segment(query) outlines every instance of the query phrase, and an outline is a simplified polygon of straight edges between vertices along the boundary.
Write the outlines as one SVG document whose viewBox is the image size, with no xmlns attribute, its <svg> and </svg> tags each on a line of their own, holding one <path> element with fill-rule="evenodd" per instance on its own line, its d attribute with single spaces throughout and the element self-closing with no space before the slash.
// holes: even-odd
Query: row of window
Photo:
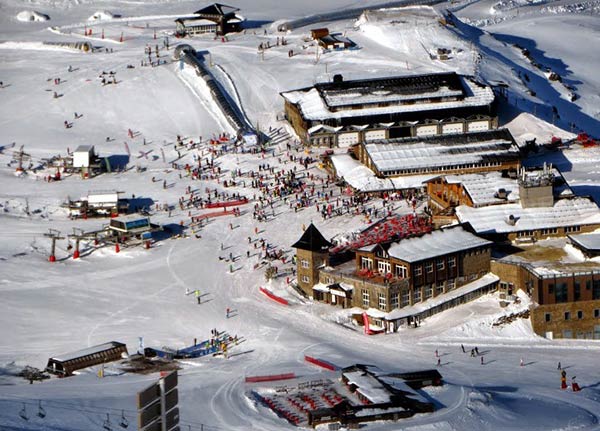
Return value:
<svg viewBox="0 0 600 431">
<path fill-rule="evenodd" d="M 421 289 L 416 289 L 412 291 L 412 295 L 413 303 L 417 303 L 429 299 L 433 297 L 434 288 L 435 288 L 436 296 L 444 292 L 444 286 L 448 292 L 449 291 L 455 288 L 456 282 L 454 278 L 445 282 L 443 281 L 439 281 L 435 284 L 430 284 L 423 287 L 423 294 Z M 391 309 L 408 306 L 410 304 L 411 294 L 411 290 L 403 290 L 402 293 L 392 293 L 390 296 L 390 301 Z M 378 308 L 383 311 L 387 310 L 387 298 L 385 292 L 380 292 L 377 294 L 378 302 Z M 370 308 L 370 295 L 368 289 L 362 289 L 362 304 L 364 308 Z"/>
<path fill-rule="evenodd" d="M 531 237 L 535 236 L 535 230 L 526 230 L 517 232 L 517 237 L 520 238 L 527 237 Z M 581 226 L 577 225 L 575 226 L 567 226 L 563 228 L 565 233 L 581 232 Z M 558 228 L 548 228 L 544 229 L 541 229 L 540 233 L 543 235 L 547 235 L 554 234 L 558 233 Z"/>
<path fill-rule="evenodd" d="M 563 303 L 568 302 L 568 286 L 566 282 L 556 283 L 557 284 L 552 283 L 548 284 L 548 295 L 554 295 L 556 303 Z M 592 290 L 592 300 L 600 299 L 600 280 L 585 280 L 585 290 Z M 573 300 L 577 301 L 581 299 L 581 282 L 576 280 L 573 284 Z"/>
<path fill-rule="evenodd" d="M 382 274 L 392 273 L 392 266 L 389 261 L 377 260 L 377 270 Z M 408 275 L 408 268 L 404 265 L 399 265 L 394 265 L 395 271 L 395 276 L 399 278 L 406 278 Z M 368 257 L 362 256 L 360 263 L 360 268 L 372 270 L 373 268 L 373 259 Z M 444 270 L 446 264 L 445 259 L 441 258 L 435 260 L 436 269 L 440 271 Z M 414 265 L 414 277 L 421 276 L 423 271 L 423 265 Z M 456 267 L 456 256 L 447 257 L 447 263 L 449 268 L 453 268 Z M 425 270 L 428 274 L 433 272 L 433 261 L 425 262 Z"/>
<path fill-rule="evenodd" d="M 443 166 L 408 169 L 391 170 L 387 171 L 381 171 L 384 175 L 388 176 L 405 175 L 409 174 L 426 173 L 449 171 L 463 170 L 470 169 L 476 169 L 484 167 L 498 167 L 503 164 L 500 162 L 481 162 L 483 163 L 471 164 L 463 164 Z"/>
<path fill-rule="evenodd" d="M 563 316 L 565 321 L 573 320 L 572 319 L 572 313 L 569 311 L 565 311 Z M 577 320 L 580 320 L 584 318 L 584 313 L 582 310 L 578 310 L 575 315 Z M 552 320 L 552 313 L 547 312 L 546 314 L 545 312 L 545 322 L 551 322 Z M 600 318 L 600 309 L 593 309 L 593 314 L 596 319 Z"/>
</svg>

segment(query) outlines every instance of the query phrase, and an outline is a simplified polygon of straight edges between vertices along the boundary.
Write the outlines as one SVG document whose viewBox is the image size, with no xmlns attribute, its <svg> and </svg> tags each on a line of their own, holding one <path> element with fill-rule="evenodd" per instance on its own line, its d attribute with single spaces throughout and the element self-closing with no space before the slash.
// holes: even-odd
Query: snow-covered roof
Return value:
<svg viewBox="0 0 600 431">
<path fill-rule="evenodd" d="M 586 233 L 584 234 L 568 235 L 568 238 L 575 244 L 579 247 L 585 249 L 585 250 L 596 251 L 600 250 L 600 233 Z"/>
<path fill-rule="evenodd" d="M 478 206 L 510 202 L 518 202 L 519 198 L 519 188 L 516 180 L 507 177 L 503 177 L 500 172 L 487 172 L 483 173 L 479 173 L 459 175 L 449 175 L 445 177 L 448 183 L 460 183 L 471 198 L 474 206 Z M 495 195 L 499 189 L 504 189 L 508 195 L 506 200 L 498 198 Z"/>
<path fill-rule="evenodd" d="M 339 178 L 343 178 L 350 186 L 359 191 L 364 192 L 382 191 L 412 189 L 419 189 L 423 187 L 423 182 L 428 180 L 436 176 L 436 174 L 413 175 L 391 178 L 378 178 L 373 171 L 352 157 L 348 154 L 331 155 L 331 160 Z"/>
<path fill-rule="evenodd" d="M 348 384 L 353 384 L 358 387 L 357 391 L 361 393 L 365 397 L 374 404 L 386 403 L 390 401 L 390 393 L 378 379 L 362 370 L 356 370 L 358 371 L 345 372 L 344 375 L 348 380 Z"/>
<path fill-rule="evenodd" d="M 410 94 L 404 94 L 386 89 L 365 92 L 360 89 L 353 93 L 347 87 L 343 93 L 330 91 L 326 92 L 315 87 L 301 89 L 280 93 L 284 98 L 293 104 L 297 104 L 305 119 L 312 120 L 334 119 L 384 114 L 408 113 L 432 110 L 446 110 L 464 107 L 489 106 L 494 100 L 494 93 L 490 87 L 480 84 L 465 76 L 457 76 L 464 91 L 441 88 L 434 91 L 417 92 Z M 357 104 L 368 104 L 367 108 L 355 109 Z M 438 102 L 429 102 L 429 98 L 443 98 Z M 376 106 L 382 102 L 387 106 Z M 389 78 L 389 82 L 399 78 Z M 336 111 L 329 110 L 332 106 Z"/>
<path fill-rule="evenodd" d="M 183 17 L 175 20 L 176 22 L 180 22 L 184 24 L 184 25 L 193 26 L 216 26 L 217 24 L 213 21 L 204 18 L 194 17 Z"/>
<path fill-rule="evenodd" d="M 461 227 L 459 226 L 445 229 L 433 231 L 422 236 L 404 239 L 391 245 L 388 251 L 389 256 L 408 262 L 416 262 L 460 251 L 488 245 L 491 245 L 490 241 L 478 237 L 468 232 Z"/>
<path fill-rule="evenodd" d="M 483 287 L 499 281 L 499 276 L 489 273 L 474 281 L 455 289 L 414 305 L 396 309 L 385 315 L 385 320 L 395 320 L 417 315 L 454 299 L 464 296 Z"/>
<path fill-rule="evenodd" d="M 116 341 L 109 342 L 79 350 L 73 352 L 67 353 L 52 357 L 51 359 L 57 361 L 64 362 L 89 355 L 105 351 L 114 348 L 125 346 L 124 344 Z"/>
<path fill-rule="evenodd" d="M 383 173 L 393 171 L 426 169 L 439 170 L 443 167 L 456 167 L 461 165 L 476 164 L 514 159 L 519 158 L 519 150 L 507 131 L 493 131 L 489 132 L 472 133 L 465 135 L 456 135 L 440 137 L 397 139 L 375 142 L 364 144 L 365 149 L 376 168 Z"/>
<path fill-rule="evenodd" d="M 469 223 L 477 233 L 504 233 L 570 226 L 600 224 L 600 209 L 591 199 L 583 197 L 557 200 L 552 207 L 523 208 L 517 203 L 502 205 L 498 205 L 475 208 L 463 205 L 456 207 L 456 215 L 461 223 Z M 509 223 L 510 215 L 515 220 L 514 224 Z"/>
<path fill-rule="evenodd" d="M 319 291 L 322 292 L 329 293 L 330 291 L 329 287 L 326 284 L 322 283 L 318 283 L 312 286 L 313 290 Z"/>
</svg>

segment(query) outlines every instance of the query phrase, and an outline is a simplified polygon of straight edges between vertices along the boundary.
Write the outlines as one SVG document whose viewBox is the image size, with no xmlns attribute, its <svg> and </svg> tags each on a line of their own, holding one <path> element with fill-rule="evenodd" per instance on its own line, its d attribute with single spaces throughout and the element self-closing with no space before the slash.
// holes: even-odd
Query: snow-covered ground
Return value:
<svg viewBox="0 0 600 431">
<path fill-rule="evenodd" d="M 157 379 L 158 375 L 118 374 L 112 366 L 103 380 L 93 370 L 74 377 L 29 385 L 11 374 L 25 365 L 43 368 L 50 356 L 112 340 L 123 341 L 135 353 L 141 336 L 147 346 L 179 348 L 209 337 L 212 327 L 245 337 L 245 341 L 232 349 L 230 357 L 186 361 L 179 375 L 182 429 L 227 430 L 281 430 L 293 427 L 249 399 L 244 375 L 292 372 L 303 376 L 324 375 L 302 361 L 306 353 L 343 366 L 359 362 L 390 370 L 411 370 L 436 366 L 435 349 L 442 354 L 441 372 L 447 385 L 426 392 L 437 404 L 437 412 L 396 423 L 371 423 L 368 430 L 597 429 L 600 410 L 597 367 L 598 343 L 587 341 L 548 341 L 535 336 L 527 319 L 499 327 L 491 325 L 501 316 L 521 311 L 527 300 L 500 309 L 498 297 L 490 295 L 427 320 L 420 328 L 369 338 L 347 326 L 347 313 L 324 305 L 305 302 L 286 286 L 293 243 L 302 235 L 302 226 L 313 221 L 328 239 L 366 226 L 364 217 L 346 215 L 323 220 L 313 206 L 294 213 L 284 201 L 274 200 L 274 218 L 260 224 L 251 215 L 259 193 L 244 176 L 244 185 L 225 189 L 221 183 L 238 167 L 244 174 L 263 165 L 317 176 L 303 179 L 319 188 L 325 174 L 313 163 L 308 171 L 290 160 L 284 141 L 265 157 L 249 154 L 228 154 L 215 159 L 223 171 L 220 180 L 191 181 L 170 165 L 178 156 L 173 146 L 177 134 L 195 141 L 231 131 L 205 89 L 170 59 L 173 51 L 162 49 L 163 37 L 174 30 L 173 16 L 189 14 L 203 5 L 186 1 L 117 2 L 41 0 L 26 2 L 29 9 L 51 17 L 48 22 L 20 21 L 25 5 L 19 0 L 0 1 L 0 147 L 0 299 L 0 428 L 12 430 L 100 430 L 108 412 L 114 427 L 123 412 L 132 425 L 135 421 L 135 393 Z M 280 2 L 261 0 L 236 4 L 254 27 L 223 42 L 205 36 L 187 40 L 200 52 L 209 51 L 216 78 L 262 131 L 288 126 L 276 118 L 282 110 L 281 91 L 304 87 L 341 73 L 346 79 L 455 69 L 510 84 L 507 120 L 523 109 L 551 122 L 553 105 L 558 107 L 557 125 L 568 129 L 570 121 L 592 134 L 599 134 L 597 56 L 592 55 L 599 32 L 597 16 L 529 14 L 480 29 L 458 22 L 456 27 L 443 26 L 429 8 L 411 18 L 364 22 L 338 21 L 323 24 L 357 42 L 359 50 L 317 54 L 315 46 L 305 40 L 309 27 L 277 35 L 273 22 L 347 8 L 380 4 L 374 1 Z M 74 229 L 98 230 L 107 220 L 69 220 L 60 203 L 93 190 L 115 190 L 177 207 L 170 212 L 156 211 L 151 220 L 165 224 L 189 223 L 188 210 L 180 211 L 176 205 L 188 186 L 204 197 L 208 188 L 250 197 L 240 217 L 219 217 L 188 237 L 157 242 L 152 249 L 125 248 L 118 254 L 110 247 L 97 249 L 85 244 L 82 260 L 73 260 L 66 239 L 57 243 L 57 263 L 47 263 L 51 242 L 43 235 L 51 227 L 69 235 Z M 22 144 L 36 166 L 41 160 L 81 145 L 94 145 L 101 156 L 125 157 L 130 150 L 129 170 L 82 180 L 75 175 L 50 184 L 42 179 L 52 171 L 16 176 L 12 155 Z M 578 192 L 596 190 L 598 150 L 575 148 L 540 157 L 555 162 Z M 573 103 L 511 44 L 517 42 L 576 86 L 580 98 Z M 286 253 L 288 263 L 278 263 L 280 276 L 267 284 L 254 244 L 261 238 Z M 579 393 L 559 390 L 558 360 L 584 389 Z M 550 128 L 521 116 L 513 125 L 524 134 L 533 133 L 544 138 Z M 158 44 L 166 64 L 141 68 L 145 46 Z M 457 17 L 486 18 L 491 5 L 481 1 L 456 11 Z M 41 43 L 89 41 L 100 49 L 91 54 Z M 264 285 L 291 302 L 288 308 L 272 302 L 258 291 Z M 452 48 L 456 54 L 446 63 L 425 55 L 439 47 Z M 460 344 L 484 353 L 485 365 L 461 351 Z M 115 72 L 118 84 L 102 86 L 101 72 Z M 198 289 L 206 295 L 201 306 L 185 291 Z M 177 163 L 192 163 L 195 151 L 184 151 Z M 273 47 L 259 57 L 257 47 L 268 40 Z M 412 211 L 405 202 L 394 202 L 397 212 Z M 48 415 L 37 417 L 39 399 Z M 286 37 L 287 46 L 276 46 L 276 37 Z M 30 420 L 18 417 L 24 405 Z M 308 154 L 292 150 L 291 155 L 303 157 Z M 226 319 L 227 307 L 236 312 Z M 231 252 L 236 262 L 225 262 Z M 366 205 L 381 208 L 376 200 Z M 333 186 L 335 200 L 341 191 Z"/>
</svg>

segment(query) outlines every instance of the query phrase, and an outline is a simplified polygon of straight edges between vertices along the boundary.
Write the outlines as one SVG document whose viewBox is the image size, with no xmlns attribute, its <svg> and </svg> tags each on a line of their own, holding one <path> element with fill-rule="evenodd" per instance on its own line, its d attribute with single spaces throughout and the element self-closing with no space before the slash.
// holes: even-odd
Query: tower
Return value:
<svg viewBox="0 0 600 431">
<path fill-rule="evenodd" d="M 554 203 L 553 187 L 554 179 L 554 174 L 552 169 L 552 165 L 547 166 L 545 162 L 542 171 L 526 171 L 525 168 L 522 168 L 518 182 L 519 186 L 520 200 L 522 208 L 552 207 Z"/>
<path fill-rule="evenodd" d="M 326 240 L 317 228 L 311 223 L 305 231 L 302 236 L 292 247 L 296 249 L 296 260 L 298 285 L 307 296 L 312 297 L 313 293 L 312 287 L 319 281 L 319 268 L 328 264 L 329 248 L 333 245 Z"/>
</svg>

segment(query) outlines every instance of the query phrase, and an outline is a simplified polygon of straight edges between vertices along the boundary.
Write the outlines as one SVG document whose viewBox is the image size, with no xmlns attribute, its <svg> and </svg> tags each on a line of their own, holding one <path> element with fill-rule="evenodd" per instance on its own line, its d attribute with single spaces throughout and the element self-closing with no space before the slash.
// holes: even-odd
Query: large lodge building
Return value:
<svg viewBox="0 0 600 431">
<path fill-rule="evenodd" d="M 372 244 L 356 249 L 354 260 L 331 267 L 328 250 L 331 245 L 311 223 L 298 242 L 293 245 L 297 250 L 298 283 L 303 292 L 316 300 L 344 307 L 358 307 L 367 310 L 371 325 L 393 333 L 402 324 L 417 324 L 421 319 L 497 289 L 498 278 L 489 274 L 491 242 L 477 237 L 458 226 L 386 244 Z"/>
<path fill-rule="evenodd" d="M 355 241 L 345 252 L 346 258 L 311 224 L 296 244 L 298 286 L 307 297 L 337 306 L 363 309 L 363 322 L 377 331 L 393 332 L 403 325 L 418 325 L 420 320 L 498 289 L 508 298 L 520 289 L 532 298 L 531 319 L 534 332 L 548 338 L 577 338 L 600 339 L 600 272 L 588 260 L 569 266 L 562 262 L 529 262 L 520 257 L 516 261 L 492 255 L 492 242 L 528 245 L 549 237 L 569 238 L 573 247 L 589 258 L 600 255 L 600 234 L 588 234 L 600 228 L 600 210 L 592 198 L 575 194 L 558 170 L 552 167 L 524 168 L 520 164 L 521 152 L 508 130 L 498 129 L 494 95 L 490 87 L 454 72 L 345 82 L 339 75 L 333 82 L 283 93 L 286 117 L 305 145 L 350 147 L 349 153 L 331 156 L 329 166 L 337 177 L 351 184 L 345 176 L 352 176 L 354 190 L 367 192 L 427 189 L 429 213 L 434 226 L 460 224 L 443 230 L 415 229 L 397 235 L 396 226 L 392 227 L 392 236 L 384 240 Z"/>
<path fill-rule="evenodd" d="M 520 165 L 520 151 L 508 129 L 501 129 L 489 131 L 450 135 L 393 139 L 380 141 L 363 142 L 355 147 L 355 153 L 359 161 L 370 169 L 380 178 L 437 173 L 458 172 L 463 173 L 508 170 L 516 170 Z"/>
<path fill-rule="evenodd" d="M 469 77 L 450 72 L 433 74 L 346 81 L 338 74 L 331 83 L 319 83 L 314 86 L 281 93 L 285 101 L 285 115 L 302 141 L 309 145 L 348 146 L 365 141 L 449 134 L 458 134 L 495 129 L 498 125 L 495 109 L 495 96 L 491 88 Z"/>
</svg>

